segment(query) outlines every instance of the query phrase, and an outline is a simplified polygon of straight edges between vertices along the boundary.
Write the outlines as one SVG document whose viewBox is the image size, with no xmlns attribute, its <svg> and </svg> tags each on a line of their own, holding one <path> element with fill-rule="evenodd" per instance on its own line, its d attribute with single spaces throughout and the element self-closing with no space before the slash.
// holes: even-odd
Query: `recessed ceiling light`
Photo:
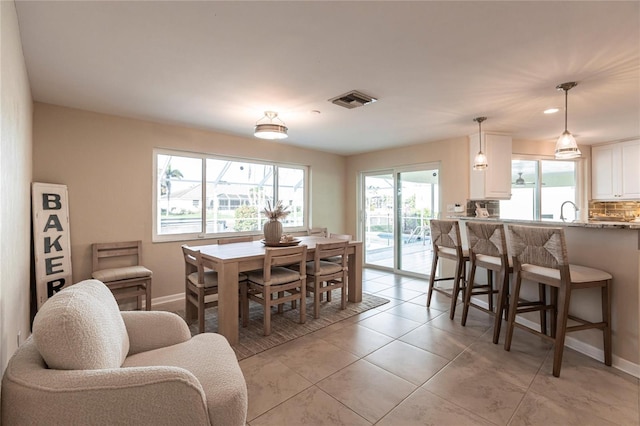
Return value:
<svg viewBox="0 0 640 426">
<path fill-rule="evenodd" d="M 544 114 L 550 114 L 557 113 L 559 110 L 559 108 L 555 107 L 551 108 L 549 108 L 543 111 Z"/>
</svg>

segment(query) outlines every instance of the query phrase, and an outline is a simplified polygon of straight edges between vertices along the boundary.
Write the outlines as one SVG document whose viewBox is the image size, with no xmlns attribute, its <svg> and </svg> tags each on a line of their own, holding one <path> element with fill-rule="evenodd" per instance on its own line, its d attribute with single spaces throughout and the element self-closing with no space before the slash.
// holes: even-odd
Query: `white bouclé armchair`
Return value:
<svg viewBox="0 0 640 426">
<path fill-rule="evenodd" d="M 43 424 L 122 425 L 126 424 L 173 425 L 246 425 L 247 391 L 245 381 L 233 351 L 223 336 L 206 332 L 192 337 L 184 320 L 176 314 L 157 311 L 120 312 L 112 294 L 104 284 L 96 280 L 87 280 L 69 287 L 54 296 L 43 305 L 34 320 L 32 336 L 21 345 L 8 363 L 2 382 L 2 425 Z"/>
</svg>

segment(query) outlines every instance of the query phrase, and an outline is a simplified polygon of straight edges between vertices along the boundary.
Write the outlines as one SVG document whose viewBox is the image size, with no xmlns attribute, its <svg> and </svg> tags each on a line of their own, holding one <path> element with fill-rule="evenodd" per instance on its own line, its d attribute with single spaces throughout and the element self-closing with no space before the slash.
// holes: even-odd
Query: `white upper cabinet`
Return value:
<svg viewBox="0 0 640 426">
<path fill-rule="evenodd" d="M 597 146 L 592 147 L 592 200 L 640 200 L 640 139 L 631 141 Z"/>
<path fill-rule="evenodd" d="M 470 199 L 511 199 L 511 168 L 512 140 L 511 136 L 495 134 L 483 132 L 482 145 L 482 150 L 486 154 L 488 167 L 482 171 L 477 171 L 472 169 L 474 158 L 479 150 L 479 141 L 478 134 L 469 135 L 470 143 Z"/>
</svg>

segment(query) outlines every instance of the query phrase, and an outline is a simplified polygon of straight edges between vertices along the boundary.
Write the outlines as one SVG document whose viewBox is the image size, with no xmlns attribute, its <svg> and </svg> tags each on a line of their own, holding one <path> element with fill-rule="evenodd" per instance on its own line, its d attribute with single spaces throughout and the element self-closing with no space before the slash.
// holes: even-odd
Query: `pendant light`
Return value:
<svg viewBox="0 0 640 426">
<path fill-rule="evenodd" d="M 558 139 L 556 143 L 555 154 L 555 159 L 567 159 L 580 157 L 581 153 L 573 136 L 567 129 L 568 101 L 568 91 L 578 84 L 575 82 L 568 82 L 556 86 L 556 89 L 565 91 L 565 129 L 561 136 Z"/>
<path fill-rule="evenodd" d="M 278 113 L 273 111 L 265 111 L 264 116 L 256 122 L 254 133 L 254 136 L 263 139 L 275 140 L 276 139 L 283 139 L 288 137 L 287 133 L 288 129 L 283 121 L 278 118 Z M 280 123 L 273 123 L 275 119 Z"/>
<path fill-rule="evenodd" d="M 484 170 L 488 167 L 486 155 L 482 151 L 482 140 L 481 123 L 487 119 L 487 117 L 478 117 L 473 119 L 473 121 L 478 122 L 479 130 L 479 151 L 474 158 L 473 169 L 479 171 Z"/>
</svg>

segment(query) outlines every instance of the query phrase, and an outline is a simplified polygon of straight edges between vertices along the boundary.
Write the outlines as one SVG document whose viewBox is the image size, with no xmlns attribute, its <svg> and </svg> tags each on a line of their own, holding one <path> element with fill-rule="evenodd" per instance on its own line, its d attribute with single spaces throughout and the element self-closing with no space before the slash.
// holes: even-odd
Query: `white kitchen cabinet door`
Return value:
<svg viewBox="0 0 640 426">
<path fill-rule="evenodd" d="M 614 163 L 619 163 L 620 150 L 615 148 L 614 145 L 606 145 L 602 146 L 596 146 L 592 147 L 592 199 L 597 200 L 607 200 L 616 199 L 616 195 L 619 191 L 619 177 L 616 176 L 617 172 L 614 167 Z"/>
<path fill-rule="evenodd" d="M 476 200 L 481 199 L 491 199 L 495 200 L 511 198 L 511 168 L 512 140 L 511 136 L 486 133 L 483 132 L 482 149 L 487 157 L 488 169 L 481 171 L 477 171 L 472 169 L 474 158 L 479 150 L 479 141 L 478 134 L 470 135 L 470 199 Z"/>
<path fill-rule="evenodd" d="M 640 200 L 640 140 L 631 141 L 597 146 L 592 147 L 592 200 Z"/>
<path fill-rule="evenodd" d="M 633 199 L 640 199 L 640 140 L 621 143 L 621 198 L 626 200 Z"/>
</svg>

